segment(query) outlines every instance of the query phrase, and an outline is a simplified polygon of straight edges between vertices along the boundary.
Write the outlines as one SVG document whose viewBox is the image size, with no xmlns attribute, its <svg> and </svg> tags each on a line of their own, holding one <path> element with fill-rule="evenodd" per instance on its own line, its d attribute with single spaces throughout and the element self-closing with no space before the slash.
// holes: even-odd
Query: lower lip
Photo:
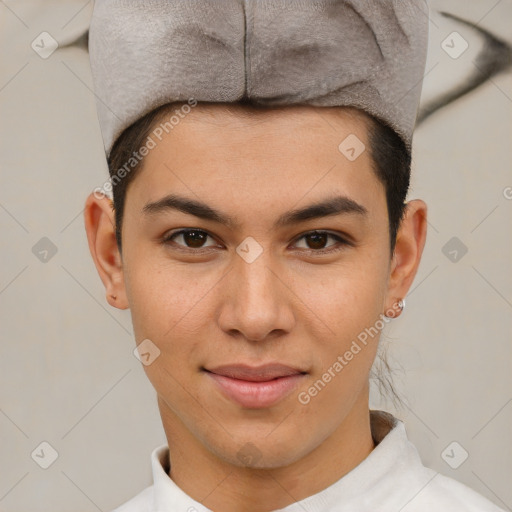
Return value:
<svg viewBox="0 0 512 512">
<path fill-rule="evenodd" d="M 213 379 L 225 396 L 229 398 L 243 407 L 252 409 L 269 407 L 277 403 L 291 393 L 305 376 L 304 374 L 295 374 L 268 381 L 258 382 L 240 380 L 212 373 L 213 372 L 206 372 L 207 375 Z"/>
</svg>

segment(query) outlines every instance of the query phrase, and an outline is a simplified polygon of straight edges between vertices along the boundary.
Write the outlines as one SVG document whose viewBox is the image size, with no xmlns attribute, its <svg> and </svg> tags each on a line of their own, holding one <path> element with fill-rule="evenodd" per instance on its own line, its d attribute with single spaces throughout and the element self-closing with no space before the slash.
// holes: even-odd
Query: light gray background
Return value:
<svg viewBox="0 0 512 512">
<path fill-rule="evenodd" d="M 0 215 L 2 262 L 0 269 L 1 346 L 0 375 L 0 510 L 7 512 L 32 511 L 106 511 L 127 500 L 151 483 L 149 456 L 154 447 L 165 442 L 153 390 L 133 352 L 134 344 L 129 311 L 119 311 L 106 304 L 103 288 L 88 251 L 82 214 L 86 194 L 103 184 L 108 174 L 96 115 L 87 50 L 81 37 L 87 30 L 93 5 L 91 1 L 0 1 L 0 28 L 3 58 L 0 73 L 1 164 Z M 511 159 L 512 127 L 512 76 L 509 68 L 467 95 L 439 110 L 418 127 L 415 138 L 413 181 L 410 198 L 421 197 L 429 204 L 430 225 L 424 257 L 402 317 L 394 322 L 383 340 L 397 369 L 395 380 L 405 404 L 399 411 L 375 394 L 371 404 L 392 411 L 405 421 L 410 438 L 418 448 L 425 464 L 474 488 L 505 509 L 512 510 L 511 380 L 512 270 L 512 187 Z M 512 1 L 508 0 L 446 1 L 432 1 L 431 36 L 422 105 L 464 81 L 472 73 L 483 42 L 476 30 L 435 13 L 440 7 L 478 25 L 511 44 Z M 30 456 L 43 440 L 51 444 L 60 456 L 44 471 Z M 43 30 L 59 41 L 59 48 L 44 60 L 30 46 Z M 455 29 L 469 44 L 467 51 L 455 60 L 440 45 Z M 31 250 L 42 237 L 48 237 L 58 252 L 44 263 Z M 454 236 L 467 247 L 468 252 L 453 263 L 443 252 L 443 247 Z M 452 458 L 459 458 L 465 449 L 470 457 L 457 469 L 452 469 L 440 455 L 455 440 L 458 444 Z"/>
</svg>

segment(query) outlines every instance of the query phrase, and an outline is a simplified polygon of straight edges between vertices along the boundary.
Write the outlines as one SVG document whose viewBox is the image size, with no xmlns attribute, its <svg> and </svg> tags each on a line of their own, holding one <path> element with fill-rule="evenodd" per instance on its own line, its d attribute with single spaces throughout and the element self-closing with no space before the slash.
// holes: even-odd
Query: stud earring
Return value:
<svg viewBox="0 0 512 512">
<path fill-rule="evenodd" d="M 395 318 L 400 314 L 401 314 L 405 307 L 405 299 L 399 299 L 393 306 L 384 313 L 384 316 L 391 319 Z M 399 311 L 397 311 L 397 306 L 399 309 Z"/>
</svg>

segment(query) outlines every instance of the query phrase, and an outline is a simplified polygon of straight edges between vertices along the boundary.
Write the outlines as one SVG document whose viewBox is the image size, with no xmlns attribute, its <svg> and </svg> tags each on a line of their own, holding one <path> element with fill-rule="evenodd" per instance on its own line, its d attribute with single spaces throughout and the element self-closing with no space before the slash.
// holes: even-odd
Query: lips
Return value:
<svg viewBox="0 0 512 512">
<path fill-rule="evenodd" d="M 235 365 L 225 365 L 212 368 L 204 368 L 206 376 L 211 379 L 221 393 L 226 397 L 245 408 L 266 408 L 276 404 L 292 392 L 304 378 L 307 373 L 296 368 L 280 364 L 268 364 L 263 366 Z"/>
</svg>

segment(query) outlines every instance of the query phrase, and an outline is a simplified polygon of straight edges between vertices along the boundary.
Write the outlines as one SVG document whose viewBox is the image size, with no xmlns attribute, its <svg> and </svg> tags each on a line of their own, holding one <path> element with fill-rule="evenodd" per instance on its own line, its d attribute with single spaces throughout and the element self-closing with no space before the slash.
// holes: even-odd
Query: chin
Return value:
<svg viewBox="0 0 512 512">
<path fill-rule="evenodd" d="M 292 425 L 288 428 L 284 428 L 283 425 L 275 425 L 271 431 L 266 424 L 263 434 L 259 428 L 245 428 L 239 435 L 230 437 L 223 431 L 223 443 L 218 432 L 214 433 L 210 431 L 207 435 L 210 439 L 203 439 L 207 447 L 215 456 L 235 466 L 256 469 L 274 469 L 287 466 L 299 460 L 316 448 L 315 437 L 310 429 L 302 429 L 301 433 L 298 428 Z M 319 439 L 317 444 L 321 444 L 322 439 Z"/>
</svg>

